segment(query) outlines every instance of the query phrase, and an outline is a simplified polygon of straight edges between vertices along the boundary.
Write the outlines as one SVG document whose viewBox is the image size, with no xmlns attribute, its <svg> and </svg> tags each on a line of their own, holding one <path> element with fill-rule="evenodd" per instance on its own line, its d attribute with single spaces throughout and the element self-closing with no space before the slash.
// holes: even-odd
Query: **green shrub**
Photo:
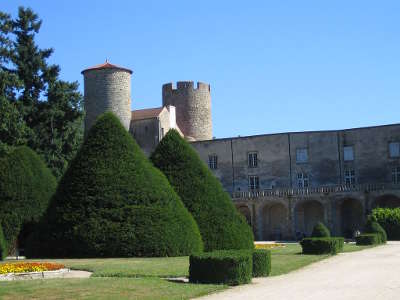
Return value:
<svg viewBox="0 0 400 300">
<path fill-rule="evenodd" d="M 7 248 L 6 243 L 3 232 L 1 225 L 0 226 L 0 261 L 5 259 L 5 258 L 7 255 Z"/>
<path fill-rule="evenodd" d="M 379 237 L 379 242 L 382 243 L 386 243 L 387 239 L 387 236 L 385 231 L 382 226 L 378 223 L 376 217 L 373 215 L 369 215 L 367 221 L 365 225 L 364 232 L 365 233 L 377 233 Z"/>
<path fill-rule="evenodd" d="M 378 223 L 383 227 L 387 234 L 387 238 L 390 240 L 400 240 L 400 208 L 377 208 L 372 211 L 372 215 L 376 218 Z"/>
<path fill-rule="evenodd" d="M 340 237 L 326 237 L 322 238 L 304 238 L 300 243 L 302 247 L 302 254 L 330 254 L 334 255 L 342 251 L 344 243 L 344 238 Z"/>
<path fill-rule="evenodd" d="M 329 230 L 322 222 L 318 222 L 314 227 L 312 232 L 311 237 L 330 237 L 331 235 Z"/>
<path fill-rule="evenodd" d="M 9 154 L 0 160 L 0 218 L 4 233 L 5 238 L 10 252 L 15 250 L 17 239 L 21 230 L 25 224 L 30 224 L 28 231 L 36 224 L 45 212 L 48 206 L 51 196 L 55 193 L 57 181 L 40 157 L 34 151 L 27 147 L 23 146 L 17 148 Z"/>
<path fill-rule="evenodd" d="M 195 219 L 199 227 L 204 243 L 205 251 L 236 249 L 254 249 L 254 239 L 252 231 L 244 218 L 237 210 L 234 206 L 230 197 L 224 190 L 218 179 L 214 176 L 195 151 L 179 134 L 176 130 L 170 130 L 162 140 L 157 147 L 151 158 L 155 166 L 159 168 L 167 177 L 169 181 Z"/>
<path fill-rule="evenodd" d="M 85 142 L 63 177 L 53 198 L 44 222 L 31 239 L 30 248 L 26 250 L 28 256 L 39 257 L 118 257 L 141 256 L 174 256 L 187 255 L 202 250 L 202 243 L 200 233 L 194 220 L 163 174 L 150 163 L 134 140 L 112 113 L 106 113 L 99 117 L 89 132 Z"/>
<path fill-rule="evenodd" d="M 378 234 L 374 233 L 369 233 L 371 234 L 362 234 L 356 237 L 356 245 L 375 245 L 380 243 L 380 238 Z"/>
<path fill-rule="evenodd" d="M 252 274 L 252 252 L 248 250 L 218 250 L 220 251 L 207 252 L 199 254 L 195 254 L 191 255 L 189 260 L 190 264 L 189 269 L 189 281 L 193 283 L 210 283 L 234 285 L 244 284 L 251 282 Z"/>
<path fill-rule="evenodd" d="M 255 249 L 253 252 L 253 277 L 265 277 L 269 275 L 271 271 L 271 252 L 270 250 L 260 249 Z"/>
</svg>

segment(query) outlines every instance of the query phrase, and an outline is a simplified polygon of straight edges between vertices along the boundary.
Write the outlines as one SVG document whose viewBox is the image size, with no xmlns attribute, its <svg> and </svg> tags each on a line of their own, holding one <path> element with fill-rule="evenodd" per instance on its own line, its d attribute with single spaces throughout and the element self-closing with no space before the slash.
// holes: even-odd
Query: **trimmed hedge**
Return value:
<svg viewBox="0 0 400 300">
<path fill-rule="evenodd" d="M 378 234 L 374 233 L 369 233 L 371 234 L 362 234 L 356 237 L 356 245 L 375 245 L 380 243 L 380 238 Z"/>
<path fill-rule="evenodd" d="M 0 226 L 0 261 L 5 259 L 7 255 L 7 247 L 3 232 L 1 225 Z"/>
<path fill-rule="evenodd" d="M 194 283 L 210 283 L 234 285 L 244 284 L 251 282 L 252 276 L 252 269 L 253 265 L 252 252 L 247 250 L 217 250 L 219 251 L 208 252 L 197 254 L 192 254 L 189 259 L 190 264 L 189 269 L 189 282 Z"/>
<path fill-rule="evenodd" d="M 329 230 L 322 222 L 318 222 L 314 227 L 312 232 L 311 237 L 330 237 L 331 235 Z"/>
<path fill-rule="evenodd" d="M 335 255 L 343 250 L 344 242 L 344 238 L 340 237 L 327 237 L 323 238 L 304 238 L 300 243 L 302 247 L 302 254 L 330 254 Z"/>
<path fill-rule="evenodd" d="M 32 230 L 34 224 L 38 222 L 47 209 L 50 199 L 55 192 L 57 183 L 55 178 L 40 157 L 32 150 L 26 146 L 22 146 L 17 148 L 9 154 L 0 160 L 0 219 L 6 241 L 10 252 L 15 251 L 18 236 L 24 225 L 29 223 L 28 230 Z"/>
<path fill-rule="evenodd" d="M 378 234 L 379 238 L 379 243 L 386 243 L 387 241 L 387 237 L 386 232 L 383 228 L 377 221 L 376 217 L 373 215 L 369 215 L 367 221 L 365 225 L 364 233 L 374 233 Z"/>
<path fill-rule="evenodd" d="M 199 227 L 204 243 L 205 251 L 237 249 L 254 249 L 254 240 L 253 233 L 245 219 L 236 209 L 228 193 L 225 192 L 220 182 L 212 173 L 201 159 L 193 148 L 179 134 L 176 130 L 169 130 L 157 147 L 151 158 L 155 166 L 159 168 L 167 177 L 169 181 L 195 219 Z"/>
<path fill-rule="evenodd" d="M 87 138 L 63 177 L 53 198 L 44 222 L 30 241 L 32 246 L 25 253 L 32 257 L 112 257 L 149 256 L 175 256 L 188 255 L 194 252 L 203 251 L 202 242 L 199 230 L 194 220 L 163 174 L 150 163 L 134 140 L 112 113 L 105 113 L 99 117 L 89 132 Z"/>
<path fill-rule="evenodd" d="M 400 208 L 377 208 L 372 211 L 372 215 L 376 218 L 378 223 L 383 227 L 387 234 L 387 238 L 390 240 L 400 240 Z"/>
<path fill-rule="evenodd" d="M 269 276 L 269 275 L 271 271 L 271 252 L 270 250 L 260 249 L 255 249 L 253 252 L 253 277 L 264 277 Z"/>
</svg>

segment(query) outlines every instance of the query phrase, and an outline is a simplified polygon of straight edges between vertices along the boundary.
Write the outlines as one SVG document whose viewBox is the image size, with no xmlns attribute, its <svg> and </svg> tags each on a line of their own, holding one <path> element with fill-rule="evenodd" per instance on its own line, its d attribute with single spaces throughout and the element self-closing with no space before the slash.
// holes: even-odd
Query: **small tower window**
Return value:
<svg viewBox="0 0 400 300">
<path fill-rule="evenodd" d="M 214 170 L 218 168 L 218 156 L 214 154 L 210 155 L 209 154 L 208 160 L 209 168 Z"/>
<path fill-rule="evenodd" d="M 356 183 L 355 174 L 355 170 L 353 169 L 346 169 L 344 172 L 344 176 L 345 184 L 348 185 L 354 185 Z"/>
<path fill-rule="evenodd" d="M 308 149 L 306 148 L 298 148 L 300 149 L 296 149 L 296 162 L 299 163 L 306 163 L 308 160 Z"/>
<path fill-rule="evenodd" d="M 398 166 L 392 168 L 392 183 L 397 184 L 399 184 L 400 182 L 400 167 Z"/>
<path fill-rule="evenodd" d="M 400 142 L 392 142 L 390 143 L 389 144 L 389 153 L 391 158 L 395 158 L 400 157 Z"/>
<path fill-rule="evenodd" d="M 249 152 L 248 155 L 248 167 L 251 168 L 256 168 L 258 164 L 258 159 L 257 152 Z"/>
<path fill-rule="evenodd" d="M 354 151 L 353 146 L 344 146 L 343 149 L 343 160 L 346 161 L 353 161 L 354 159 Z"/>
<path fill-rule="evenodd" d="M 297 174 L 298 187 L 301 188 L 305 188 L 309 187 L 309 181 L 308 174 L 302 172 Z"/>
<path fill-rule="evenodd" d="M 252 175 L 248 177 L 249 189 L 250 190 L 258 190 L 259 188 L 259 177 L 255 175 Z"/>
</svg>

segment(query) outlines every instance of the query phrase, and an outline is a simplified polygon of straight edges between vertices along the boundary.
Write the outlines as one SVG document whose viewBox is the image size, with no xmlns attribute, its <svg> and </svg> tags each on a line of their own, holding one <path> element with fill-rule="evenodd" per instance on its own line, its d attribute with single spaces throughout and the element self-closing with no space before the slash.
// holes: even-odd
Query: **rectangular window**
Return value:
<svg viewBox="0 0 400 300">
<path fill-rule="evenodd" d="M 309 187 L 309 183 L 308 174 L 304 173 L 298 173 L 297 175 L 298 183 L 298 187 L 301 188 L 305 188 Z"/>
<path fill-rule="evenodd" d="M 389 144 L 389 150 L 390 156 L 391 158 L 400 157 L 400 142 L 392 142 L 390 143 Z"/>
<path fill-rule="evenodd" d="M 296 149 L 296 162 L 299 163 L 303 163 L 308 161 L 308 149 L 306 148 L 298 148 L 300 149 Z"/>
<path fill-rule="evenodd" d="M 253 176 L 249 176 L 249 190 L 258 190 L 259 188 L 259 177 L 257 176 L 251 175 Z"/>
<path fill-rule="evenodd" d="M 344 146 L 343 149 L 343 157 L 344 161 L 353 161 L 354 159 L 354 151 L 353 146 Z"/>
<path fill-rule="evenodd" d="M 252 168 L 256 168 L 258 164 L 257 152 L 249 152 L 248 155 L 248 167 Z"/>
<path fill-rule="evenodd" d="M 164 136 L 164 128 L 161 128 L 161 138 L 165 137 Z"/>
<path fill-rule="evenodd" d="M 209 155 L 209 159 L 208 161 L 210 170 L 211 169 L 217 169 L 218 167 L 218 159 L 217 155 Z"/>
<path fill-rule="evenodd" d="M 400 168 L 398 165 L 397 167 L 393 167 L 392 170 L 392 182 L 395 184 L 399 184 L 400 182 Z"/>
<path fill-rule="evenodd" d="M 346 186 L 347 185 L 354 185 L 356 183 L 355 176 L 355 170 L 353 169 L 346 169 L 344 172 L 344 177 Z"/>
</svg>

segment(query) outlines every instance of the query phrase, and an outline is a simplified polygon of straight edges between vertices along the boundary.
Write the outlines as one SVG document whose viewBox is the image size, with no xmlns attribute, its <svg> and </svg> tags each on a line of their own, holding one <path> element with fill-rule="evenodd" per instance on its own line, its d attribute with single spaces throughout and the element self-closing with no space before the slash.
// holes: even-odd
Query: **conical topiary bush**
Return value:
<svg viewBox="0 0 400 300">
<path fill-rule="evenodd" d="M 331 235 L 329 230 L 322 222 L 318 222 L 314 227 L 312 232 L 311 237 L 330 237 Z"/>
<path fill-rule="evenodd" d="M 159 168 L 167 177 L 171 184 L 195 219 L 199 227 L 202 237 L 204 243 L 205 251 L 210 251 L 222 249 L 250 249 L 254 248 L 254 239 L 252 231 L 246 222 L 244 218 L 235 208 L 229 195 L 224 191 L 222 186 L 218 180 L 201 160 L 193 148 L 174 130 L 170 130 L 158 145 L 151 158 L 155 166 Z"/>
<path fill-rule="evenodd" d="M 186 255 L 202 250 L 202 241 L 197 225 L 164 175 L 150 163 L 134 140 L 112 113 L 106 113 L 99 117 L 89 133 L 82 147 L 64 175 L 49 208 L 42 230 L 48 234 L 42 235 L 40 229 L 32 239 L 31 247 L 28 252 L 29 256 L 76 257 L 116 257 L 139 256 L 175 256 Z"/>
<path fill-rule="evenodd" d="M 57 183 L 55 178 L 40 157 L 32 150 L 26 146 L 22 146 L 17 148 L 7 155 L 0 159 L 0 220 L 9 251 L 13 253 L 16 247 L 16 242 L 21 230 L 26 225 L 25 231 L 29 232 L 40 219 L 45 212 L 49 204 L 50 199 L 55 192 Z"/>
</svg>

